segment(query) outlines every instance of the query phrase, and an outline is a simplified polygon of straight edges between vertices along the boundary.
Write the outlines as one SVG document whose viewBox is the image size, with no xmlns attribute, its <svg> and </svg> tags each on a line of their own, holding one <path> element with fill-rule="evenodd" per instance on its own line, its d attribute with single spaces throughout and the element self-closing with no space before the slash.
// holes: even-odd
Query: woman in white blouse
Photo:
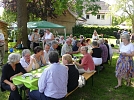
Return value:
<svg viewBox="0 0 134 100">
<path fill-rule="evenodd" d="M 97 40 L 99 40 L 99 35 L 98 35 L 96 30 L 94 30 L 92 37 L 92 41 Z"/>
<path fill-rule="evenodd" d="M 20 62 L 23 68 L 28 72 L 35 69 L 39 68 L 39 64 L 36 62 L 35 58 L 31 57 L 31 53 L 29 49 L 24 49 L 22 52 L 22 59 L 21 57 Z"/>
<path fill-rule="evenodd" d="M 117 88 L 121 86 L 122 79 L 126 79 L 127 83 L 127 85 L 130 85 L 130 78 L 133 77 L 134 73 L 133 70 L 134 72 L 133 67 L 133 58 L 132 58 L 134 55 L 134 46 L 131 42 L 130 44 L 130 37 L 128 34 L 124 34 L 121 36 L 122 42 L 123 43 L 121 43 L 119 48 L 120 52 L 119 58 L 118 58 L 116 66 L 116 76 L 118 81 L 118 85 L 114 87 Z"/>
</svg>

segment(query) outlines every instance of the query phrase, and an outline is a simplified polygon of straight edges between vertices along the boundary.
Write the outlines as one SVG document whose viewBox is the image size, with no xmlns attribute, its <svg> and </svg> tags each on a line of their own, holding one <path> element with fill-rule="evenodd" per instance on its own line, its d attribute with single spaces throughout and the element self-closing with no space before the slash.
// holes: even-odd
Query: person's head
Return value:
<svg viewBox="0 0 134 100">
<path fill-rule="evenodd" d="M 86 40 L 84 39 L 82 39 L 81 44 L 83 46 L 87 45 L 86 44 Z"/>
<path fill-rule="evenodd" d="M 48 29 L 46 29 L 46 33 L 48 33 L 49 35 L 50 31 L 49 29 Z"/>
<path fill-rule="evenodd" d="M 55 49 L 57 48 L 59 43 L 57 42 L 59 41 L 53 40 L 51 44 L 54 50 Z"/>
<path fill-rule="evenodd" d="M 72 38 L 75 40 L 78 38 L 75 36 Z"/>
<path fill-rule="evenodd" d="M 47 44 L 46 42 L 45 47 L 44 49 L 46 49 L 44 50 L 48 52 L 50 49 L 50 44 Z"/>
<path fill-rule="evenodd" d="M 75 43 L 76 46 L 79 47 L 81 46 L 81 42 L 78 40 L 76 40 Z"/>
<path fill-rule="evenodd" d="M 49 59 L 50 63 L 58 63 L 59 61 L 59 56 L 58 52 L 54 51 L 51 51 L 49 55 Z"/>
<path fill-rule="evenodd" d="M 73 38 L 73 36 L 74 35 L 70 34 L 70 38 Z"/>
<path fill-rule="evenodd" d="M 104 43 L 104 39 L 100 39 L 97 41 L 99 45 Z"/>
<path fill-rule="evenodd" d="M 38 29 L 36 29 L 35 28 L 34 33 L 38 33 Z"/>
<path fill-rule="evenodd" d="M 83 35 L 80 35 L 80 39 L 83 39 L 84 38 Z"/>
<path fill-rule="evenodd" d="M 73 57 L 69 54 L 64 54 L 62 57 L 62 61 L 64 65 L 71 64 L 73 63 L 72 58 Z"/>
<path fill-rule="evenodd" d="M 86 46 L 82 46 L 80 50 L 83 55 L 87 53 L 88 51 L 88 47 Z"/>
<path fill-rule="evenodd" d="M 34 54 L 42 55 L 43 53 L 43 48 L 39 46 L 36 46 L 33 51 L 34 51 Z"/>
<path fill-rule="evenodd" d="M 11 64 L 15 64 L 14 65 L 18 63 L 19 63 L 21 57 L 19 53 L 12 53 L 8 56 L 8 60 L 7 63 Z"/>
<path fill-rule="evenodd" d="M 97 41 L 93 41 L 92 44 L 93 47 L 98 47 L 98 45 Z"/>
<path fill-rule="evenodd" d="M 122 42 L 130 42 L 130 35 L 128 34 L 122 34 L 121 37 Z"/>
<path fill-rule="evenodd" d="M 29 49 L 24 49 L 22 52 L 22 58 L 23 56 L 26 61 L 30 61 L 30 57 L 31 53 Z"/>
<path fill-rule="evenodd" d="M 61 36 L 60 39 L 63 40 L 64 38 L 64 36 Z"/>
<path fill-rule="evenodd" d="M 66 39 L 66 43 L 67 45 L 71 45 L 72 41 L 71 39 Z"/>
<path fill-rule="evenodd" d="M 108 40 L 104 40 L 104 42 L 108 44 Z"/>
<path fill-rule="evenodd" d="M 91 44 L 91 40 L 89 39 L 90 38 L 86 39 L 86 42 L 89 44 Z"/>
</svg>

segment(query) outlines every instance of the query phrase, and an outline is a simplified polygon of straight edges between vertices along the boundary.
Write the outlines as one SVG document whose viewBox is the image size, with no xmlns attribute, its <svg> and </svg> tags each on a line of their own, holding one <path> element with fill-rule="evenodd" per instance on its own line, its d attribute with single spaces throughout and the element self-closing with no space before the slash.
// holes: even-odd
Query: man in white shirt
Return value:
<svg viewBox="0 0 134 100">
<path fill-rule="evenodd" d="M 4 48 L 5 42 L 4 33 L 3 35 L 2 30 L 0 30 L 0 57 L 1 55 L 0 62 L 0 66 L 3 65 L 3 61 L 5 52 L 5 46 Z"/>
</svg>

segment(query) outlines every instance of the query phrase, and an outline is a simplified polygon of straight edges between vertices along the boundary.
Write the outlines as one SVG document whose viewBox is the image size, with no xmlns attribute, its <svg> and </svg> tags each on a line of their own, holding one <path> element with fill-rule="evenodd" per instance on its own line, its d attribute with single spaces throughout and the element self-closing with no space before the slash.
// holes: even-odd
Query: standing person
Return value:
<svg viewBox="0 0 134 100">
<path fill-rule="evenodd" d="M 79 63 L 75 61 L 74 60 L 74 65 L 75 63 L 78 68 L 79 72 L 80 73 L 84 73 L 85 72 L 89 73 L 94 71 L 95 70 L 95 66 L 93 60 L 91 56 L 88 52 L 88 47 L 84 46 L 82 46 L 81 49 L 81 54 L 83 54 L 83 58 L 81 59 L 81 63 Z"/>
<path fill-rule="evenodd" d="M 8 60 L 7 64 L 4 65 L 2 70 L 1 83 L 1 87 L 2 91 L 9 90 L 7 91 L 11 91 L 10 92 L 9 100 L 22 100 L 21 96 L 20 96 L 17 88 L 13 83 L 12 79 L 15 77 L 23 74 L 26 73 L 26 72 L 19 62 L 20 60 L 20 56 L 21 58 L 20 54 L 15 53 L 11 53 L 8 57 Z"/>
<path fill-rule="evenodd" d="M 3 62 L 5 51 L 5 46 L 4 48 L 5 43 L 5 39 L 3 34 L 1 29 L 0 31 L 0 57 L 1 55 L 0 62 L 0 66 L 4 65 L 3 64 Z"/>
<path fill-rule="evenodd" d="M 49 60 L 51 64 L 50 66 L 45 69 L 44 70 L 44 71 L 38 81 L 38 89 L 40 90 L 35 90 L 29 93 L 30 100 L 63 100 L 65 97 L 67 93 L 67 89 L 68 77 L 68 68 L 65 66 L 60 64 L 59 61 L 58 53 L 54 51 L 50 52 L 49 56 Z"/>
<path fill-rule="evenodd" d="M 62 57 L 62 61 L 64 65 L 68 67 L 68 80 L 67 91 L 68 93 L 74 90 L 78 85 L 79 73 L 74 64 L 73 65 L 72 56 L 69 54 L 64 54 Z"/>
<path fill-rule="evenodd" d="M 99 35 L 98 35 L 96 30 L 94 30 L 92 37 L 92 41 L 97 40 L 99 40 Z"/>
<path fill-rule="evenodd" d="M 33 49 L 37 46 L 39 46 L 39 42 L 40 36 L 38 32 L 38 29 L 35 29 L 34 32 L 31 37 L 31 41 L 33 42 Z"/>
<path fill-rule="evenodd" d="M 51 43 L 52 40 L 54 40 L 54 35 L 49 31 L 51 30 L 47 29 L 45 31 L 44 37 L 43 35 L 44 41 L 46 43 Z"/>
<path fill-rule="evenodd" d="M 119 29 L 118 32 L 116 34 L 116 45 L 119 45 L 120 43 L 120 39 L 121 31 Z"/>
<path fill-rule="evenodd" d="M 134 46 L 131 42 L 130 44 L 130 36 L 127 34 L 123 34 L 121 35 L 122 43 L 120 44 L 119 51 L 120 49 L 120 54 L 116 64 L 116 75 L 118 82 L 117 86 L 114 87 L 117 88 L 121 86 L 122 79 L 126 79 L 127 81 L 127 85 L 130 85 L 130 79 L 133 75 L 134 71 L 133 73 L 134 69 L 133 71 L 133 58 L 132 58 L 134 55 Z"/>
</svg>

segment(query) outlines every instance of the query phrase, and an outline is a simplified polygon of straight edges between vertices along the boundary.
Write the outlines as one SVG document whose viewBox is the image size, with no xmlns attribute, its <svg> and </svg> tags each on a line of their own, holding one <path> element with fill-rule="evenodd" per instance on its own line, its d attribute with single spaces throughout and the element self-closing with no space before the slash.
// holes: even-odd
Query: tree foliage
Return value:
<svg viewBox="0 0 134 100">
<path fill-rule="evenodd" d="M 114 0 L 117 2 L 111 6 L 111 9 L 115 15 L 116 12 L 119 12 L 121 16 L 125 16 L 125 17 L 130 19 L 132 23 L 131 22 L 132 27 L 132 30 L 134 30 L 134 0 Z"/>
<path fill-rule="evenodd" d="M 98 0 L 27 0 L 27 4 L 28 18 L 29 19 L 41 18 L 43 20 L 47 20 L 48 17 L 55 18 L 59 15 L 64 14 L 64 15 L 66 14 L 66 10 L 69 9 L 71 10 L 80 16 L 84 13 L 82 13 L 83 9 L 86 9 L 87 13 L 88 11 L 92 11 L 90 12 L 95 15 L 96 14 L 99 12 L 100 6 L 94 3 L 97 1 L 100 1 Z M 13 12 L 16 12 L 17 10 L 16 4 L 16 0 L 3 0 L 5 5 L 5 8 Z"/>
</svg>

